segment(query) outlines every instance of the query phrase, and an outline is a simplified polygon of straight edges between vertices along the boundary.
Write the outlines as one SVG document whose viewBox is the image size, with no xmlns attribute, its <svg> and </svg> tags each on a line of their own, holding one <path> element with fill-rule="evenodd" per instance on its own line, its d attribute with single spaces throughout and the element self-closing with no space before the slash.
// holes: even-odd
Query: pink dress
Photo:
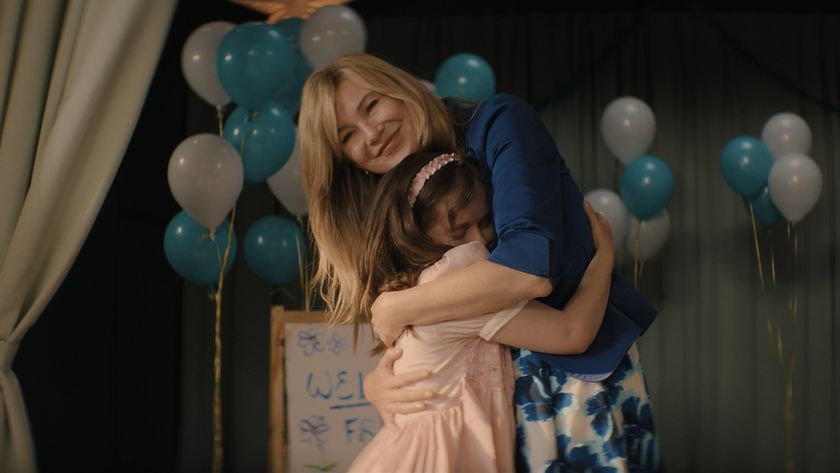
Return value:
<svg viewBox="0 0 840 473">
<path fill-rule="evenodd" d="M 437 394 L 425 410 L 417 413 L 396 416 L 395 427 L 385 426 L 371 441 L 350 466 L 349 472 L 509 472 L 514 470 L 515 426 L 512 397 L 513 381 L 512 363 L 507 347 L 487 341 L 524 306 L 524 302 L 516 306 L 497 313 L 481 315 L 469 319 L 415 327 L 413 331 L 404 333 L 396 344 L 403 349 L 403 354 L 394 367 L 396 374 L 417 370 L 430 370 L 430 377 L 413 385 L 411 389 L 431 389 Z M 449 251 L 436 263 L 420 274 L 419 285 L 488 257 L 488 251 L 480 244 L 473 242 L 459 246 Z"/>
</svg>

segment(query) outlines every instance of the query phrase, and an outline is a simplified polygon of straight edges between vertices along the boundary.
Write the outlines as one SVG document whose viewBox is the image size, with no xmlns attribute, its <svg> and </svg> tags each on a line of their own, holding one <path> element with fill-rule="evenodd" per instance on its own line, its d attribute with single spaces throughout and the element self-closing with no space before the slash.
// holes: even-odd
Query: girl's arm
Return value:
<svg viewBox="0 0 840 473">
<path fill-rule="evenodd" d="M 521 301 L 550 295 L 552 287 L 548 279 L 526 273 L 485 260 L 473 264 L 463 269 L 409 289 L 384 293 L 378 297 L 371 308 L 373 328 L 383 342 L 390 347 L 408 325 L 428 325 L 444 321 L 464 318 L 483 313 L 491 313 Z"/>
</svg>

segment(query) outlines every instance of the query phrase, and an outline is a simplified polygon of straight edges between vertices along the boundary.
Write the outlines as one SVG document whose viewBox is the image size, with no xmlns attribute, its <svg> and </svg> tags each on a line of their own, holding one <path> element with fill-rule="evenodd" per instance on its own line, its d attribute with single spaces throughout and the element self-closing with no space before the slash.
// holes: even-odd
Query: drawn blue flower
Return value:
<svg viewBox="0 0 840 473">
<path fill-rule="evenodd" d="M 320 447 L 324 442 L 323 435 L 331 429 L 323 416 L 314 415 L 307 419 L 300 420 L 299 427 L 302 441 L 307 442 L 313 442 Z"/>
<path fill-rule="evenodd" d="M 298 332 L 298 338 L 297 345 L 303 349 L 305 355 L 309 356 L 316 352 L 321 352 L 324 350 L 324 346 L 321 340 L 321 332 L 315 328 L 311 328 L 307 330 Z"/>
<path fill-rule="evenodd" d="M 337 355 L 341 354 L 346 344 L 346 340 L 345 337 L 342 337 L 335 333 L 332 333 L 330 338 L 327 341 L 328 349 Z"/>
</svg>

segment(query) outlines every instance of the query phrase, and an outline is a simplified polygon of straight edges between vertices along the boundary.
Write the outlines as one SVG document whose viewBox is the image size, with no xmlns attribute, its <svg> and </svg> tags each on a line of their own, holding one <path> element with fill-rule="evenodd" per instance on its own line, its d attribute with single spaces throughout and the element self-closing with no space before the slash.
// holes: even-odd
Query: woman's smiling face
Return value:
<svg viewBox="0 0 840 473">
<path fill-rule="evenodd" d="M 362 87 L 350 80 L 344 79 L 336 87 L 335 104 L 339 140 L 343 154 L 360 168 L 376 174 L 383 174 L 389 171 L 407 156 L 419 148 L 418 134 L 405 104 L 398 100 Z"/>
</svg>

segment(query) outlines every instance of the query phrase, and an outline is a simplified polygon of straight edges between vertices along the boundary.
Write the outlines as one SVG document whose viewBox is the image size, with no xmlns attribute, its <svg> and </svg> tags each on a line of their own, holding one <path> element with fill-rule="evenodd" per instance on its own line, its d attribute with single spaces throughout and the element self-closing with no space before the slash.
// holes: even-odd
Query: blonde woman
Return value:
<svg viewBox="0 0 840 473">
<path fill-rule="evenodd" d="M 315 281 L 319 285 L 333 321 L 351 322 L 363 290 L 355 272 L 366 245 L 362 230 L 378 177 L 417 150 L 454 149 L 466 159 L 477 159 L 485 174 L 496 238 L 488 258 L 424 284 L 380 295 L 371 306 L 372 324 L 381 341 L 390 346 L 407 326 L 427 325 L 497 311 L 523 300 L 539 298 L 549 306 L 562 309 L 575 291 L 595 251 L 581 195 L 553 141 L 536 113 L 522 100 L 502 93 L 478 104 L 439 100 L 409 73 L 366 53 L 341 56 L 311 75 L 304 88 L 299 121 L 304 185 L 310 209 L 310 226 L 320 253 Z M 617 470 L 656 471 L 659 464 L 659 453 L 644 376 L 634 342 L 654 320 L 657 311 L 621 277 L 614 273 L 604 321 L 591 346 L 581 355 L 554 355 L 513 349 L 517 427 L 517 469 L 523 471 L 570 468 L 613 468 Z M 395 414 L 419 411 L 430 392 L 412 392 L 401 387 L 427 373 L 393 375 L 390 367 L 399 354 L 390 351 L 366 381 L 366 393 L 388 423 Z M 463 230 L 454 226 L 448 230 L 455 236 Z"/>
</svg>

